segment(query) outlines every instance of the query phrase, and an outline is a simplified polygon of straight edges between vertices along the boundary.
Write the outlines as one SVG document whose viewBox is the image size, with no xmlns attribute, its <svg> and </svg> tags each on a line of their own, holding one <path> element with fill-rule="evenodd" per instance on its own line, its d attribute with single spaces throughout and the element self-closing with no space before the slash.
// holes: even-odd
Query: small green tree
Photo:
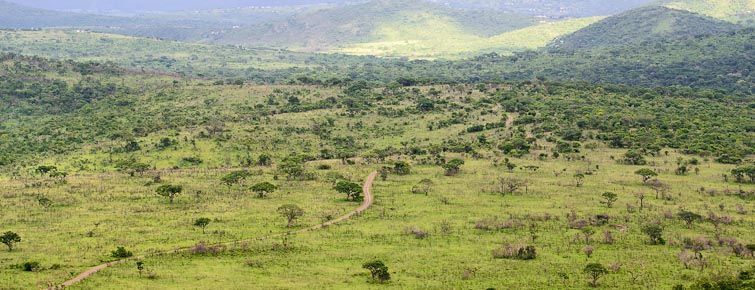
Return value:
<svg viewBox="0 0 755 290">
<path fill-rule="evenodd" d="M 643 183 L 647 183 L 650 179 L 658 175 L 654 170 L 647 168 L 643 168 L 636 171 L 635 170 L 635 174 L 640 176 L 642 177 L 642 181 Z"/>
<path fill-rule="evenodd" d="M 222 183 L 228 187 L 229 193 L 233 186 L 240 183 L 250 176 L 252 174 L 245 170 L 241 170 L 239 171 L 234 171 L 227 174 L 222 177 L 221 178 L 221 183 Z"/>
<path fill-rule="evenodd" d="M 18 243 L 22 241 L 20 236 L 16 233 L 14 232 L 8 231 L 1 235 L 0 236 L 0 242 L 1 242 L 7 246 L 8 250 L 8 251 L 12 251 L 14 247 L 15 244 Z"/>
<path fill-rule="evenodd" d="M 398 175 L 407 175 L 411 173 L 411 167 L 409 163 L 402 161 L 401 161 L 394 163 L 394 165 L 393 172 Z"/>
<path fill-rule="evenodd" d="M 262 183 L 258 183 L 251 187 L 251 190 L 256 193 L 259 198 L 263 198 L 267 196 L 269 194 L 277 190 L 277 186 L 271 183 L 267 182 L 260 182 Z"/>
<path fill-rule="evenodd" d="M 363 264 L 362 268 L 369 270 L 371 274 L 372 280 L 379 283 L 384 283 L 390 280 L 390 274 L 386 265 L 382 261 L 374 260 Z"/>
<path fill-rule="evenodd" d="M 684 210 L 682 210 L 677 214 L 679 218 L 683 220 L 686 224 L 688 228 L 691 228 L 693 223 L 698 220 L 702 220 L 702 216 L 696 213 Z"/>
<path fill-rule="evenodd" d="M 335 185 L 335 190 L 342 194 L 346 194 L 348 199 L 354 201 L 359 201 L 363 192 L 363 187 L 358 184 L 352 182 L 346 181 L 340 181 Z"/>
<path fill-rule="evenodd" d="M 132 257 L 133 255 L 134 254 L 130 251 L 128 251 L 123 247 L 119 246 L 115 251 L 111 252 L 111 256 L 114 258 L 118 258 L 122 259 Z"/>
<path fill-rule="evenodd" d="M 203 235 L 205 232 L 205 228 L 210 224 L 211 220 L 211 219 L 204 217 L 195 219 L 194 226 L 198 227 L 202 229 Z"/>
<path fill-rule="evenodd" d="M 304 211 L 299 206 L 292 204 L 285 204 L 287 205 L 280 206 L 277 210 L 278 213 L 287 219 L 287 227 L 292 227 L 295 221 L 295 220 L 304 215 Z"/>
<path fill-rule="evenodd" d="M 590 284 L 591 287 L 597 287 L 598 283 L 598 280 L 603 276 L 608 273 L 608 271 L 602 264 L 598 263 L 591 263 L 587 265 L 586 266 L 583 271 L 589 276 L 591 280 L 589 284 Z"/>
<path fill-rule="evenodd" d="M 661 245 L 665 244 L 665 241 L 662 236 L 663 234 L 663 228 L 659 225 L 652 224 L 647 226 L 642 229 L 642 232 L 646 234 L 650 239 L 650 244 L 655 245 Z"/>
<path fill-rule="evenodd" d="M 609 208 L 611 208 L 614 203 L 618 200 L 618 195 L 612 192 L 604 192 L 602 195 L 604 201 L 601 201 L 601 203 L 606 205 Z"/>
<path fill-rule="evenodd" d="M 448 162 L 440 166 L 445 170 L 445 175 L 448 176 L 452 176 L 456 175 L 460 172 L 461 166 L 465 163 L 463 160 L 459 159 L 453 159 Z"/>
<path fill-rule="evenodd" d="M 137 261 L 136 263 L 136 267 L 138 271 L 140 277 L 141 277 L 143 272 L 145 268 L 144 263 L 143 261 Z"/>
<path fill-rule="evenodd" d="M 156 189 L 156 193 L 161 196 L 168 197 L 171 204 L 173 203 L 176 196 L 180 194 L 183 190 L 182 186 L 166 184 L 162 185 Z"/>
</svg>

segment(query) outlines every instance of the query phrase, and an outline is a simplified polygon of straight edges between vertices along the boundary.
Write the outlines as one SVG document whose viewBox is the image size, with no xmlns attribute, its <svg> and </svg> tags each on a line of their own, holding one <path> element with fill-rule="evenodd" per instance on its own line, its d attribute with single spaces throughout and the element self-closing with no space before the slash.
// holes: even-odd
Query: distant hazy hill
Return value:
<svg viewBox="0 0 755 290">
<path fill-rule="evenodd" d="M 343 6 L 297 15 L 285 20 L 255 25 L 218 33 L 210 41 L 227 44 L 243 44 L 251 46 L 272 46 L 298 48 L 311 51 L 323 51 L 347 44 L 365 42 L 376 39 L 374 33 L 382 26 L 388 24 L 403 28 L 410 28 L 428 19 L 442 23 L 445 27 L 449 26 L 457 27 L 465 33 L 482 36 L 491 36 L 536 24 L 536 19 L 532 17 L 496 12 L 451 9 L 443 6 L 421 1 L 397 0 L 377 0 L 366 3 Z M 443 31 L 424 31 L 428 33 L 438 33 Z"/>
<path fill-rule="evenodd" d="M 694 12 L 721 19 L 734 22 L 745 23 L 752 25 L 755 20 L 755 1 L 751 0 L 666 0 L 662 2 L 666 7 Z"/>
<path fill-rule="evenodd" d="M 693 13 L 656 6 L 635 9 L 615 16 L 604 19 L 574 33 L 563 37 L 551 44 L 550 48 L 565 50 L 580 50 L 611 46 L 621 46 L 665 40 L 679 39 L 707 35 L 715 35 L 734 31 L 741 28 L 734 24 Z"/>
<path fill-rule="evenodd" d="M 560 17 L 573 17 L 606 16 L 611 15 L 648 4 L 655 0 L 545 0 L 430 0 L 439 3 L 445 3 L 453 7 L 480 9 L 492 9 L 500 11 L 537 16 Z"/>
<path fill-rule="evenodd" d="M 124 18 L 86 14 L 73 13 L 47 10 L 28 7 L 0 0 L 0 27 L 5 28 L 35 28 L 50 27 L 97 26 L 120 25 L 130 22 L 128 18 Z"/>
</svg>

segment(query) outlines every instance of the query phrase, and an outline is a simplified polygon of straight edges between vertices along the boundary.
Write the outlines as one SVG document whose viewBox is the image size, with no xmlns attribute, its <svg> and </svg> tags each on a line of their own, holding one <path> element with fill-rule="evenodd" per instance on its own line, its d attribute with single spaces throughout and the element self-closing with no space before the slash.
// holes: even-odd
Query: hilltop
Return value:
<svg viewBox="0 0 755 290">
<path fill-rule="evenodd" d="M 644 43 L 649 43 L 709 35 L 717 35 L 732 32 L 742 28 L 736 25 L 694 13 L 657 6 L 636 9 L 611 17 L 604 19 L 574 33 L 563 37 L 551 44 L 550 48 L 565 50 L 575 50 L 614 46 L 623 46 Z"/>
</svg>

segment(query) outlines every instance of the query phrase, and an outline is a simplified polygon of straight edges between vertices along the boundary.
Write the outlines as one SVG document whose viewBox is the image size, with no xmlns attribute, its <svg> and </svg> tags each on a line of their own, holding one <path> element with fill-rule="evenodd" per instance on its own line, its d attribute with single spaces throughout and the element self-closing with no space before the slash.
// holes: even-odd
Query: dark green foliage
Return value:
<svg viewBox="0 0 755 290">
<path fill-rule="evenodd" d="M 211 220 L 211 219 L 204 217 L 196 219 L 193 225 L 202 229 L 202 232 L 205 233 L 205 228 L 210 224 Z"/>
<path fill-rule="evenodd" d="M 0 242 L 6 245 L 8 249 L 8 251 L 12 251 L 16 243 L 18 243 L 22 241 L 20 236 L 16 233 L 14 232 L 8 231 L 0 235 Z"/>
<path fill-rule="evenodd" d="M 603 204 L 604 204 L 609 208 L 611 208 L 613 204 L 617 199 L 618 201 L 618 197 L 615 193 L 611 192 L 605 192 L 601 195 L 603 198 L 605 200 L 600 202 Z"/>
<path fill-rule="evenodd" d="M 251 187 L 251 190 L 257 194 L 259 198 L 263 198 L 265 197 L 279 188 L 275 185 L 271 183 L 267 182 L 261 182 L 256 184 Z"/>
<path fill-rule="evenodd" d="M 644 165 L 648 162 L 646 162 L 642 153 L 636 150 L 629 150 L 625 153 L 623 161 L 625 164 L 636 165 Z M 616 147 L 623 147 L 623 143 L 622 145 Z"/>
<path fill-rule="evenodd" d="M 349 200 L 356 201 L 361 200 L 361 195 L 363 194 L 363 190 L 362 186 L 356 183 L 351 182 L 347 181 L 339 181 L 335 186 L 335 190 L 340 193 L 345 194 Z"/>
<path fill-rule="evenodd" d="M 372 280 L 379 283 L 384 283 L 390 280 L 390 274 L 387 266 L 383 262 L 378 260 L 367 262 L 362 265 L 363 268 L 370 271 Z"/>
<path fill-rule="evenodd" d="M 658 175 L 654 170 L 647 168 L 643 168 L 636 171 L 635 170 L 635 174 L 640 176 L 642 177 L 642 181 L 643 183 L 647 183 L 651 178 L 656 176 Z"/>
<path fill-rule="evenodd" d="M 748 182 L 751 183 L 755 183 L 755 164 L 747 164 L 749 165 L 740 166 L 733 169 L 731 171 L 732 176 L 734 176 L 737 182 L 742 183 Z"/>
<path fill-rule="evenodd" d="M 735 31 L 741 28 L 736 25 L 697 14 L 658 6 L 651 6 L 630 11 L 604 19 L 572 34 L 561 38 L 551 44 L 549 49 L 561 51 L 570 51 L 592 49 L 602 47 L 621 47 L 638 44 L 698 37 L 712 35 L 719 35 Z"/>
<path fill-rule="evenodd" d="M 663 229 L 661 226 L 657 225 L 648 225 L 643 228 L 642 231 L 644 233 L 650 238 L 649 243 L 652 245 L 664 245 L 665 241 L 662 235 L 663 235 Z"/>
<path fill-rule="evenodd" d="M 32 262 L 25 262 L 22 266 L 23 271 L 30 272 L 37 272 L 42 270 L 42 267 L 40 263 L 35 261 L 30 261 Z"/>
<path fill-rule="evenodd" d="M 183 190 L 183 186 L 177 185 L 165 184 L 160 186 L 156 189 L 156 193 L 161 196 L 167 197 L 169 200 L 171 204 L 172 204 L 176 196 L 180 194 Z"/>
<path fill-rule="evenodd" d="M 686 288 L 680 285 L 680 289 L 701 290 L 724 290 L 755 289 L 755 268 L 741 271 L 736 275 L 724 274 L 700 279 L 693 284 Z"/>
<path fill-rule="evenodd" d="M 598 280 L 603 276 L 609 273 L 608 272 L 608 271 L 602 264 L 598 263 L 591 263 L 587 265 L 586 265 L 582 272 L 586 273 L 591 279 L 590 282 L 590 286 L 595 287 L 599 286 L 598 285 Z"/>
<path fill-rule="evenodd" d="M 403 161 L 399 161 L 399 162 L 394 163 L 393 172 L 394 173 L 398 175 L 407 175 L 411 173 L 411 167 L 409 163 Z"/>
<path fill-rule="evenodd" d="M 133 254 L 132 252 L 125 249 L 125 247 L 122 247 L 120 246 L 110 254 L 114 258 L 120 258 L 118 259 L 128 258 L 133 256 Z"/>
<path fill-rule="evenodd" d="M 458 159 L 453 159 L 445 163 L 440 166 L 445 170 L 445 175 L 449 176 L 453 176 L 458 174 L 460 172 L 461 166 L 465 163 L 464 160 Z"/>
</svg>

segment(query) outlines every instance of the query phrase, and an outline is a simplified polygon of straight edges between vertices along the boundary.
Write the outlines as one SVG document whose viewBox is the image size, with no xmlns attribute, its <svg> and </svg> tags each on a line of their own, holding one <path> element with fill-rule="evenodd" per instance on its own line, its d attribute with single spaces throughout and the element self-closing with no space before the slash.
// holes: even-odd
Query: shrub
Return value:
<svg viewBox="0 0 755 290">
<path fill-rule="evenodd" d="M 118 246 L 116 250 L 111 253 L 111 256 L 114 258 L 128 258 L 133 256 L 133 253 L 130 251 L 128 251 L 123 247 Z"/>
<path fill-rule="evenodd" d="M 371 274 L 372 280 L 379 283 L 384 283 L 390 280 L 390 274 L 387 266 L 383 262 L 378 260 L 374 260 L 363 264 L 362 268 L 369 270 Z"/>
<path fill-rule="evenodd" d="M 497 249 L 493 250 L 493 257 L 497 259 L 509 259 L 526 260 L 530 260 L 535 259 L 537 255 L 536 250 L 534 246 L 515 245 L 507 244 Z"/>
<path fill-rule="evenodd" d="M 23 271 L 30 272 L 37 272 L 42 270 L 42 268 L 39 262 L 33 261 L 31 262 L 25 262 L 22 266 Z"/>
<path fill-rule="evenodd" d="M 648 225 L 642 229 L 642 232 L 646 234 L 650 239 L 650 244 L 655 245 L 661 245 L 665 244 L 665 241 L 662 236 L 663 232 L 663 228 L 661 226 L 657 225 Z"/>
</svg>

